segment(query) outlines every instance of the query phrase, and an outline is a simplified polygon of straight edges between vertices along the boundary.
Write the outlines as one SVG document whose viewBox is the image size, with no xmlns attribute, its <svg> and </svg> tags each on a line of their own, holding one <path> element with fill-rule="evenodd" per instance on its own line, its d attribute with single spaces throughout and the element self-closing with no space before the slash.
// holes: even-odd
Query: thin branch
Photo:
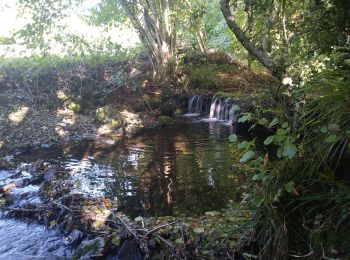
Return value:
<svg viewBox="0 0 350 260">
<path fill-rule="evenodd" d="M 145 237 L 146 237 L 150 234 L 160 229 L 174 224 L 178 222 L 179 221 L 175 221 L 173 222 L 159 226 L 154 228 L 146 233 Z"/>
</svg>

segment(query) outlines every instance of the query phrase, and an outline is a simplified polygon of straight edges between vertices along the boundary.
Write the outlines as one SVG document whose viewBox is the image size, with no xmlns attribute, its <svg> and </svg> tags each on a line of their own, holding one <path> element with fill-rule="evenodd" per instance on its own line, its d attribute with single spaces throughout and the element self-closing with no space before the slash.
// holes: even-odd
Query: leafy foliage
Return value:
<svg viewBox="0 0 350 260">
<path fill-rule="evenodd" d="M 313 256 L 317 257 L 326 254 L 333 254 L 331 248 L 335 248 L 339 255 L 345 258 L 349 256 L 349 252 L 343 248 L 344 235 L 350 228 L 350 220 L 348 216 L 350 205 L 345 194 L 349 194 L 350 188 L 347 183 L 348 177 L 350 113 L 349 106 L 350 95 L 349 88 L 350 80 L 348 71 L 342 65 L 335 68 L 326 70 L 320 73 L 315 73 L 289 101 L 299 103 L 302 96 L 302 108 L 300 112 L 300 122 L 297 127 L 293 127 L 293 117 L 286 117 L 276 112 L 271 115 L 271 109 L 261 108 L 261 113 L 249 114 L 252 130 L 257 127 L 264 127 L 269 134 L 263 141 L 263 149 L 257 147 L 257 140 L 240 142 L 238 146 L 242 151 L 241 162 L 249 165 L 253 173 L 251 202 L 257 209 L 257 219 L 256 236 L 261 243 L 260 247 L 262 256 L 283 259 L 292 254 L 297 256 L 306 255 L 310 252 L 310 248 L 301 245 L 310 245 Z M 247 112 L 240 116 L 241 122 L 247 122 Z M 263 158 L 262 150 L 268 151 Z M 289 109 L 289 105 L 285 103 L 285 110 Z M 325 66 L 335 66 L 329 63 Z"/>
</svg>

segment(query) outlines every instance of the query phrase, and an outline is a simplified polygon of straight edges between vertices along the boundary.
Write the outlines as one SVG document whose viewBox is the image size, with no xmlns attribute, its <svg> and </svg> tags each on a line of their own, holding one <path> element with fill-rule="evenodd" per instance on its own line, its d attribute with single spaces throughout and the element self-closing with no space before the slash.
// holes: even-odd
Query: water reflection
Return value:
<svg viewBox="0 0 350 260">
<path fill-rule="evenodd" d="M 154 216 L 183 214 L 190 215 L 200 214 L 206 211 L 222 209 L 229 199 L 239 198 L 241 191 L 241 185 L 244 181 L 244 174 L 234 171 L 232 166 L 237 160 L 233 149 L 227 141 L 227 136 L 235 130 L 231 127 L 222 125 L 218 123 L 209 123 L 199 122 L 189 123 L 185 121 L 153 132 L 146 132 L 130 140 L 125 140 L 113 146 L 108 146 L 89 141 L 80 142 L 63 148 L 59 151 L 42 154 L 40 158 L 44 156 L 47 160 L 61 158 L 62 165 L 69 171 L 74 185 L 74 192 L 89 194 L 93 196 L 103 195 L 117 202 L 119 209 L 132 216 L 145 215 L 150 215 Z"/>
</svg>

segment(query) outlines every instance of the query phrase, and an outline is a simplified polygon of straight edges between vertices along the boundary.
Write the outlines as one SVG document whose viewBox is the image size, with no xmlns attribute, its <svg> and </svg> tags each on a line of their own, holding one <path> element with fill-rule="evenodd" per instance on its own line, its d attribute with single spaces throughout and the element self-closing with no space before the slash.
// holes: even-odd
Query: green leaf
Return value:
<svg viewBox="0 0 350 260">
<path fill-rule="evenodd" d="M 202 228 L 196 228 L 192 231 L 194 231 L 194 233 L 199 234 L 201 234 L 205 232 L 206 231 Z"/>
<path fill-rule="evenodd" d="M 231 109 L 232 112 L 236 112 L 240 111 L 240 107 L 238 105 L 234 105 Z"/>
<path fill-rule="evenodd" d="M 290 159 L 294 157 L 297 152 L 297 148 L 295 144 L 291 143 L 288 142 L 288 143 L 284 145 L 283 150 L 283 154 L 281 154 L 285 157 L 288 157 Z"/>
<path fill-rule="evenodd" d="M 238 145 L 238 148 L 243 149 L 248 148 L 252 145 L 251 142 L 246 141 L 242 141 L 244 142 L 240 142 Z"/>
<path fill-rule="evenodd" d="M 243 123 L 251 120 L 252 118 L 252 114 L 250 113 L 245 113 L 244 115 L 243 113 L 243 117 L 242 115 L 238 120 L 239 123 Z"/>
<path fill-rule="evenodd" d="M 248 151 L 244 154 L 240 160 L 241 164 L 242 163 L 246 162 L 250 160 L 255 156 L 255 152 L 250 150 Z"/>
<path fill-rule="evenodd" d="M 143 219 L 143 217 L 139 216 L 135 218 L 136 223 L 137 222 L 141 222 Z"/>
<path fill-rule="evenodd" d="M 268 145 L 272 143 L 274 139 L 274 138 L 273 134 L 272 136 L 269 136 L 266 140 L 265 138 L 264 145 Z"/>
<path fill-rule="evenodd" d="M 326 127 L 322 127 L 320 130 L 321 133 L 327 133 L 328 131 Z"/>
<path fill-rule="evenodd" d="M 276 125 L 279 121 L 277 117 L 276 117 L 270 122 L 269 127 L 270 128 Z"/>
<path fill-rule="evenodd" d="M 279 147 L 277 151 L 277 157 L 280 158 L 282 157 L 282 153 L 283 151 L 282 147 Z"/>
<path fill-rule="evenodd" d="M 266 118 L 262 118 L 258 120 L 258 122 L 260 125 L 267 126 L 268 124 L 268 122 Z"/>
<path fill-rule="evenodd" d="M 57 225 L 57 224 L 56 220 L 52 220 L 49 224 L 49 229 L 50 229 Z"/>
<path fill-rule="evenodd" d="M 276 132 L 277 135 L 281 136 L 286 134 L 286 130 L 285 130 L 281 128 L 279 128 Z"/>
<path fill-rule="evenodd" d="M 278 143 L 279 143 L 285 140 L 287 137 L 286 135 L 275 135 L 274 137 L 274 141 Z"/>
<path fill-rule="evenodd" d="M 214 217 L 220 214 L 219 212 L 213 211 L 207 211 L 209 212 L 205 212 L 205 215 L 210 217 Z"/>
<path fill-rule="evenodd" d="M 231 134 L 228 138 L 230 143 L 231 141 L 232 143 L 237 142 L 238 138 L 237 140 L 237 135 L 235 134 Z"/>
<path fill-rule="evenodd" d="M 119 236 L 115 236 L 114 238 L 113 236 L 111 243 L 116 246 L 119 246 L 121 239 Z"/>
<path fill-rule="evenodd" d="M 264 175 L 265 174 L 261 173 L 259 174 L 255 174 L 252 179 L 253 181 L 257 181 L 262 179 Z"/>
<path fill-rule="evenodd" d="M 284 189 L 289 193 L 292 193 L 294 191 L 295 183 L 292 181 L 288 182 L 288 183 L 284 185 Z"/>
<path fill-rule="evenodd" d="M 244 255 L 242 256 L 248 259 L 259 259 L 259 256 L 251 254 L 245 252 L 241 255 Z"/>
<path fill-rule="evenodd" d="M 286 129 L 287 127 L 288 129 L 288 122 L 287 124 L 286 122 L 282 124 L 282 128 Z"/>
<path fill-rule="evenodd" d="M 177 245 L 183 244 L 183 242 L 182 238 L 179 238 L 175 240 L 175 244 L 179 244 Z"/>
<path fill-rule="evenodd" d="M 263 158 L 262 156 L 258 156 L 256 159 L 251 162 L 251 163 L 254 167 L 258 167 L 262 165 L 263 163 Z"/>
<path fill-rule="evenodd" d="M 339 131 L 340 129 L 338 125 L 336 124 L 330 124 L 329 126 L 328 124 L 328 129 L 332 131 Z"/>
<path fill-rule="evenodd" d="M 325 139 L 326 144 L 327 143 L 333 143 L 337 141 L 338 139 L 339 138 L 335 135 L 331 135 L 329 136 Z"/>
</svg>

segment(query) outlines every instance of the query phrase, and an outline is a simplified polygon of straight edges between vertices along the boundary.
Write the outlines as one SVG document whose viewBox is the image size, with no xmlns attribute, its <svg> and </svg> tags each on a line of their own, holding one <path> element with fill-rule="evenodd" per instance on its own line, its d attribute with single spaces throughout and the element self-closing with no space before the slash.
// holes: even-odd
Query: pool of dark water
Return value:
<svg viewBox="0 0 350 260">
<path fill-rule="evenodd" d="M 233 146 L 227 140 L 228 135 L 234 132 L 233 127 L 218 123 L 182 120 L 178 120 L 175 124 L 152 131 L 146 131 L 132 138 L 119 141 L 115 143 L 88 140 L 80 141 L 68 145 L 38 150 L 14 159 L 29 163 L 41 159 L 48 163 L 59 163 L 68 172 L 74 188 L 72 192 L 95 196 L 103 196 L 116 202 L 119 210 L 133 217 L 138 216 L 158 216 L 183 214 L 188 216 L 201 214 L 207 211 L 223 209 L 229 200 L 239 201 L 246 176 L 236 168 L 238 156 Z"/>
</svg>

